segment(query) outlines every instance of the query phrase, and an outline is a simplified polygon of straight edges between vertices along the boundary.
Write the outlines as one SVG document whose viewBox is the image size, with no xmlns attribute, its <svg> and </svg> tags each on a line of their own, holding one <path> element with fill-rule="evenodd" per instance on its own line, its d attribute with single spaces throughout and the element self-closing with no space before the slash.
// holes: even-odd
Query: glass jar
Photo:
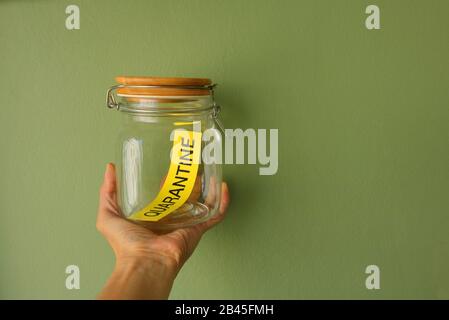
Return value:
<svg viewBox="0 0 449 320">
<path fill-rule="evenodd" d="M 107 107 L 120 110 L 122 123 L 118 136 L 116 165 L 117 171 L 118 200 L 123 216 L 149 228 L 165 230 L 190 226 L 206 221 L 215 215 L 219 208 L 222 176 L 221 171 L 221 142 L 220 123 L 217 117 L 219 108 L 214 99 L 213 92 L 214 86 L 210 79 L 187 78 L 132 77 L 120 76 L 115 79 L 119 84 L 110 88 L 107 93 Z"/>
</svg>

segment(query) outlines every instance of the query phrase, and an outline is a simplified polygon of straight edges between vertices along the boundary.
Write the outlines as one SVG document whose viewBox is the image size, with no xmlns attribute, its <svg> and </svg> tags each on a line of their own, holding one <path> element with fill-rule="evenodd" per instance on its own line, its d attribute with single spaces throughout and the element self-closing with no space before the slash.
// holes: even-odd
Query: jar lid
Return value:
<svg viewBox="0 0 449 320">
<path fill-rule="evenodd" d="M 131 76 L 119 76 L 114 79 L 121 85 L 117 89 L 117 94 L 120 96 L 196 96 L 211 95 L 212 81 L 206 78 L 194 78 L 172 77 Z"/>
</svg>

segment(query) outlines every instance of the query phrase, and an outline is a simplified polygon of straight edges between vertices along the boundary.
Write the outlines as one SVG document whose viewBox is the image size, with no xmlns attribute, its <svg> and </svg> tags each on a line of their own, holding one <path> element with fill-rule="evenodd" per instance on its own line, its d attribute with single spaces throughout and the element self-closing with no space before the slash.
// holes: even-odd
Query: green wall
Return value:
<svg viewBox="0 0 449 320">
<path fill-rule="evenodd" d="M 119 125 L 119 113 L 107 110 L 104 105 L 105 91 L 116 75 L 205 76 L 220 84 L 216 96 L 223 108 L 222 118 L 227 128 L 279 128 L 279 170 L 275 176 L 259 176 L 256 165 L 226 165 L 224 171 L 232 192 L 232 204 L 225 222 L 207 234 L 180 274 L 173 289 L 171 298 L 362 298 L 449 298 L 449 89 L 449 1 L 436 1 L 331 1 L 20 1 L 0 1 L 0 298 L 94 298 L 111 271 L 114 259 L 111 250 L 94 228 L 99 188 L 106 162 L 113 160 L 115 136 Z M 70 4 L 80 5 L 82 29 L 69 31 L 65 27 L 65 7 Z M 381 7 L 381 30 L 365 29 L 365 9 L 371 3 Z M 65 266 L 75 264 L 81 268 L 81 290 L 65 289 Z M 365 268 L 372 263 L 381 269 L 381 290 L 365 289 Z"/>
</svg>

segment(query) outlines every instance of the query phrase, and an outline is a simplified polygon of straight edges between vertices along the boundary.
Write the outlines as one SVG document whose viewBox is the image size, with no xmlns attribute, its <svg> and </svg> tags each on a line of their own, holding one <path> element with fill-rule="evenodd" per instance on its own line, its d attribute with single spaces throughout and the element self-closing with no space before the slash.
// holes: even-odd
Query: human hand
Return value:
<svg viewBox="0 0 449 320">
<path fill-rule="evenodd" d="M 223 219 L 230 200 L 227 184 L 223 182 L 219 213 L 209 220 L 191 227 L 178 229 L 164 234 L 158 234 L 142 226 L 125 219 L 121 214 L 117 201 L 117 193 L 115 166 L 109 163 L 106 168 L 103 185 L 100 190 L 100 199 L 96 226 L 110 244 L 116 256 L 116 267 L 114 273 L 100 297 L 107 298 L 124 298 L 115 291 L 125 291 L 116 283 L 123 278 L 123 274 L 138 270 L 148 272 L 155 276 L 160 271 L 166 277 L 167 285 L 160 283 L 164 277 L 159 277 L 158 284 L 147 285 L 152 288 L 127 288 L 129 294 L 125 298 L 139 297 L 144 298 L 148 297 L 143 291 L 150 289 L 153 293 L 157 291 L 161 293 L 150 297 L 155 298 L 167 298 L 174 278 L 185 262 L 193 252 L 204 233 Z M 161 289 L 155 290 L 155 286 Z M 112 291 L 116 294 L 111 296 Z M 133 282 L 128 279 L 128 283 Z"/>
</svg>

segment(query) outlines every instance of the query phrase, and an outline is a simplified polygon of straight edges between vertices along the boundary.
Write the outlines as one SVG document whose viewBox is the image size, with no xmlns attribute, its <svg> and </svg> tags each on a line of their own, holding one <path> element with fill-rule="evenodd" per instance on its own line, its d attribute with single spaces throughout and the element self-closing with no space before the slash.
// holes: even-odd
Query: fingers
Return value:
<svg viewBox="0 0 449 320">
<path fill-rule="evenodd" d="M 205 204 L 209 207 L 214 207 L 215 205 L 216 198 L 217 194 L 216 187 L 216 181 L 215 176 L 211 176 L 209 182 L 209 189 L 207 195 L 205 199 Z"/>
<path fill-rule="evenodd" d="M 222 182 L 222 186 L 221 199 L 220 207 L 219 211 L 222 216 L 227 210 L 230 202 L 230 197 L 229 190 L 228 186 L 226 182 Z"/>
<path fill-rule="evenodd" d="M 222 182 L 221 189 L 221 200 L 218 214 L 209 220 L 204 223 L 200 224 L 200 228 L 204 231 L 205 231 L 211 228 L 223 220 L 226 212 L 230 203 L 230 195 L 228 186 L 226 182 Z"/>
</svg>

